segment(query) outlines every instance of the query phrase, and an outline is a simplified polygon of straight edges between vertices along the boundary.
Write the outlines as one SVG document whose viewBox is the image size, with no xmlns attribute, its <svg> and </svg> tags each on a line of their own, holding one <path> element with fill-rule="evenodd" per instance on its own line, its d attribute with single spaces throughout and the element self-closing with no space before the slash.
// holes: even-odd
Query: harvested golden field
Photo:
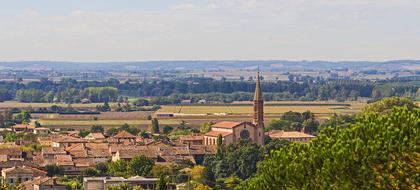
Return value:
<svg viewBox="0 0 420 190">
<path fill-rule="evenodd" d="M 332 102 L 271 102 L 264 106 L 264 112 L 267 114 L 281 114 L 288 111 L 303 112 L 308 110 L 314 113 L 319 114 L 346 113 L 355 113 L 360 111 L 367 103 L 361 102 L 346 102 L 344 103 Z M 252 105 L 246 104 L 241 105 L 237 104 L 226 104 L 222 105 L 204 105 L 164 106 L 157 113 L 169 113 L 192 114 L 207 114 L 224 113 L 233 115 L 238 114 L 249 114 L 253 113 L 253 109 Z"/>
</svg>

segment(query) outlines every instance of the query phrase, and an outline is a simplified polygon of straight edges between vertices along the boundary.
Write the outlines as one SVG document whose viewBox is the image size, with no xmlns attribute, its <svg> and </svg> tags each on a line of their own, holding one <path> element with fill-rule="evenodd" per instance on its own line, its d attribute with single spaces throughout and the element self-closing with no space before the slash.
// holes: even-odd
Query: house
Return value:
<svg viewBox="0 0 420 190">
<path fill-rule="evenodd" d="M 204 136 L 199 134 L 195 134 L 191 135 L 184 135 L 179 137 L 180 142 L 184 144 L 196 145 L 200 145 L 204 144 Z"/>
<path fill-rule="evenodd" d="M 190 99 L 186 100 L 181 100 L 180 104 L 181 103 L 183 105 L 188 105 L 192 103 L 192 100 Z"/>
<path fill-rule="evenodd" d="M 28 181 L 33 179 L 33 178 L 41 176 L 41 177 L 46 176 L 47 172 L 34 168 L 23 166 L 21 167 L 14 167 L 2 170 L 2 175 L 3 181 L 5 185 L 10 184 L 15 184 Z"/>
<path fill-rule="evenodd" d="M 55 155 L 56 165 L 63 169 L 63 171 L 66 175 L 67 174 L 74 172 L 76 170 L 75 165 L 73 161 L 73 159 L 71 155 Z"/>
<path fill-rule="evenodd" d="M 23 166 L 35 168 L 38 166 L 35 163 L 27 161 L 17 160 L 9 160 L 7 161 L 0 161 L 0 172 L 4 169 L 15 167 L 23 167 Z"/>
<path fill-rule="evenodd" d="M 115 154 L 112 157 L 112 161 L 116 161 L 121 160 L 129 161 L 134 158 L 134 157 L 143 155 L 155 161 L 158 161 L 159 155 L 159 147 L 155 146 L 138 146 L 131 149 L 127 149 L 117 150 Z"/>
<path fill-rule="evenodd" d="M 85 138 L 86 140 L 93 141 L 101 141 L 105 140 L 105 136 L 101 133 L 89 133 Z"/>
<path fill-rule="evenodd" d="M 137 137 L 126 131 L 123 130 L 121 131 L 111 138 L 111 141 L 113 141 L 118 144 L 132 145 L 136 144 L 136 139 Z"/>
<path fill-rule="evenodd" d="M 83 186 L 84 190 L 104 190 L 108 189 L 113 186 L 119 185 L 122 183 L 126 183 L 133 186 L 139 186 L 143 189 L 147 189 L 154 190 L 156 189 L 156 184 L 158 180 L 158 178 L 148 178 L 137 176 L 126 179 L 122 177 L 84 177 L 83 180 Z M 169 190 L 175 189 L 174 188 L 174 187 L 170 186 Z"/>
<path fill-rule="evenodd" d="M 60 135 L 56 134 L 50 134 L 46 136 L 39 136 L 37 140 L 38 140 L 38 143 L 42 144 L 40 145 L 44 147 L 45 146 L 52 146 L 52 143 L 53 139 L 60 138 Z"/>
<path fill-rule="evenodd" d="M 33 129 L 34 133 L 35 134 L 43 136 L 47 135 L 51 132 L 50 131 L 48 128 L 42 127 L 37 127 L 39 128 L 35 128 Z"/>
<path fill-rule="evenodd" d="M 31 180 L 29 180 L 20 184 L 18 187 L 18 189 L 32 190 L 66 190 L 66 185 L 60 181 L 58 177 L 36 177 Z"/>
<path fill-rule="evenodd" d="M 195 163 L 202 164 L 202 163 L 204 160 L 205 155 L 214 154 L 216 153 L 217 146 L 213 146 L 199 145 L 188 145 L 188 148 L 190 152 L 191 156 L 193 156 Z"/>
<path fill-rule="evenodd" d="M 44 160 L 50 160 L 55 159 L 56 155 L 66 155 L 67 153 L 63 147 L 43 147 L 41 151 L 41 155 Z"/>
<path fill-rule="evenodd" d="M 59 136 L 59 137 L 52 139 L 52 147 L 63 147 L 65 148 L 70 146 L 74 144 L 83 143 L 87 143 L 87 140 L 79 138 L 68 136 Z"/>
<path fill-rule="evenodd" d="M 274 139 L 278 139 L 285 140 L 293 142 L 308 142 L 312 140 L 315 136 L 309 134 L 303 133 L 305 132 L 293 131 L 275 130 L 273 130 L 267 133 L 267 134 L 270 138 Z"/>
<path fill-rule="evenodd" d="M 13 146 L 9 147 L 4 147 L 0 148 L 0 161 L 18 160 L 24 161 L 22 160 L 24 160 L 23 156 L 23 152 L 21 147 L 17 146 Z"/>
<path fill-rule="evenodd" d="M 252 123 L 250 122 L 236 122 L 226 121 L 217 123 L 213 125 L 211 131 L 204 135 L 204 145 L 217 145 L 217 139 L 220 135 L 222 138 L 222 144 L 229 144 L 238 142 L 242 140 L 248 140 L 256 143 L 260 145 L 264 145 L 264 113 L 263 108 L 264 104 L 260 84 L 260 76 L 258 71 L 254 97 L 253 104 L 253 110 L 254 110 Z"/>
<path fill-rule="evenodd" d="M 36 127 L 30 124 L 17 124 L 15 125 L 14 125 L 11 127 L 13 132 L 33 132 L 35 128 Z"/>
</svg>

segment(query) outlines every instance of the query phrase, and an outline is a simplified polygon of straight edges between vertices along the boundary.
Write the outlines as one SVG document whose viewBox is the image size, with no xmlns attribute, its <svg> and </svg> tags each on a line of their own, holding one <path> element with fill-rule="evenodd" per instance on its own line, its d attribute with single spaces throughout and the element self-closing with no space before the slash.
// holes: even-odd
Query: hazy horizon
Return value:
<svg viewBox="0 0 420 190">
<path fill-rule="evenodd" d="M 3 1 L 0 10 L 0 61 L 47 61 L 92 62 L 121 62 L 209 60 L 216 61 L 254 60 L 327 61 L 380 61 L 403 60 L 420 60 L 420 24 L 420 2 L 412 0 L 255 0 L 162 0 L 155 1 L 137 0 L 76 0 L 72 1 L 54 0 L 42 0 L 30 2 L 18 0 L 19 1 Z"/>
</svg>

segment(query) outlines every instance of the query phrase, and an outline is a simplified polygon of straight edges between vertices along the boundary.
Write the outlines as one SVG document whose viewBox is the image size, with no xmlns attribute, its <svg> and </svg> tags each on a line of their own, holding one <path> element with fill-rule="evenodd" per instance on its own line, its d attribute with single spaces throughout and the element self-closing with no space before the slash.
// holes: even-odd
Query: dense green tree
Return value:
<svg viewBox="0 0 420 190">
<path fill-rule="evenodd" d="M 128 163 L 122 160 L 116 160 L 118 161 L 109 162 L 108 165 L 108 173 L 113 176 L 127 177 L 129 176 L 129 172 L 127 172 L 127 169 Z"/>
<path fill-rule="evenodd" d="M 46 166 L 45 167 L 45 168 L 47 172 L 47 176 L 49 176 L 49 177 L 61 175 L 63 171 L 62 168 L 58 167 L 60 166 L 54 165 L 48 165 Z"/>
<path fill-rule="evenodd" d="M 153 133 L 160 133 L 159 124 L 159 122 L 157 118 L 153 118 L 152 121 L 152 127 Z"/>
<path fill-rule="evenodd" d="M 103 133 L 104 131 L 104 130 L 103 126 L 99 125 L 93 125 L 90 130 L 91 133 Z"/>
<path fill-rule="evenodd" d="M 19 124 L 23 123 L 26 124 L 30 123 L 31 121 L 31 116 L 29 111 L 27 110 L 22 110 L 20 113 L 15 116 L 15 122 Z"/>
<path fill-rule="evenodd" d="M 19 89 L 21 90 L 17 90 L 16 95 L 16 99 L 21 102 L 43 102 L 44 100 L 44 94 L 42 90 L 34 89 Z"/>
<path fill-rule="evenodd" d="M 215 124 L 212 122 L 205 122 L 200 129 L 200 133 L 204 134 L 210 131 L 212 126 L 213 125 Z"/>
<path fill-rule="evenodd" d="M 364 112 L 368 112 L 385 113 L 392 110 L 394 107 L 401 106 L 405 106 L 410 110 L 412 110 L 414 108 L 418 108 L 418 106 L 413 102 L 405 98 L 397 97 L 387 97 L 389 98 L 384 98 L 378 101 L 367 105 L 363 110 Z"/>
<path fill-rule="evenodd" d="M 132 159 L 128 164 L 128 167 L 130 171 L 130 174 L 134 175 L 143 176 L 150 176 L 151 172 L 152 169 L 154 165 L 154 161 L 148 158 L 143 155 L 139 156 L 137 156 Z"/>
<path fill-rule="evenodd" d="M 164 134 L 168 134 L 173 131 L 173 127 L 169 125 L 165 125 L 163 128 L 163 132 Z"/>
<path fill-rule="evenodd" d="M 420 139 L 420 111 L 417 107 L 410 110 L 406 107 L 396 107 L 385 113 L 366 112 L 360 116 L 355 124 L 347 128 L 328 128 L 322 131 L 320 135 L 309 144 L 295 143 L 273 152 L 270 158 L 259 164 L 257 175 L 243 183 L 238 189 L 414 189 L 420 185 L 420 175 L 418 165 L 418 143 Z"/>
<path fill-rule="evenodd" d="M 163 176 L 160 176 L 158 181 L 156 185 L 156 190 L 167 190 L 168 186 L 167 188 L 167 183 L 165 177 L 166 176 L 161 175 Z"/>
</svg>

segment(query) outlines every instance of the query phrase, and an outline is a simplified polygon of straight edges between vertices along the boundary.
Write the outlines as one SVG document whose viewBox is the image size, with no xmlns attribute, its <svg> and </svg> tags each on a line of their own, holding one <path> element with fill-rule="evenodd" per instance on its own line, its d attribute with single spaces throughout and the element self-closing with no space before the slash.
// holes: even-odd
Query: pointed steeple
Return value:
<svg viewBox="0 0 420 190">
<path fill-rule="evenodd" d="M 260 77 L 259 66 L 258 66 L 256 82 L 256 85 L 254 97 L 254 101 L 258 100 L 262 100 L 262 96 L 260 84 Z"/>
<path fill-rule="evenodd" d="M 260 127 L 264 128 L 264 117 L 263 104 L 264 104 L 261 90 L 260 83 L 260 78 L 259 67 L 258 67 L 256 84 L 255 91 L 255 93 L 253 102 L 254 112 L 253 123 Z"/>
</svg>

